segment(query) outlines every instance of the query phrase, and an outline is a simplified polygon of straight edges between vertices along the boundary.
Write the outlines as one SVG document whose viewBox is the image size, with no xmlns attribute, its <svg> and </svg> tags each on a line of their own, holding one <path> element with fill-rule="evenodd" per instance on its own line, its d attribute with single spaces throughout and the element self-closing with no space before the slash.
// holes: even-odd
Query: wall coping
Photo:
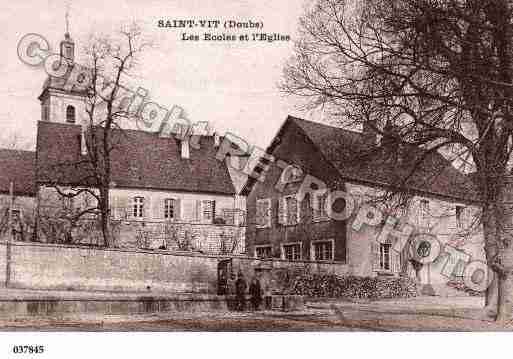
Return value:
<svg viewBox="0 0 513 359">
<path fill-rule="evenodd" d="M 331 265 L 348 266 L 348 264 L 344 262 L 332 261 L 314 261 L 304 260 L 290 261 L 279 258 L 257 258 L 245 255 L 228 254 L 226 255 L 216 255 L 185 251 L 166 251 L 157 249 L 153 250 L 124 248 L 114 248 L 96 247 L 73 245 L 56 244 L 35 242 L 10 242 L 11 246 L 28 247 L 41 247 L 52 248 L 77 249 L 112 252 L 117 252 L 141 254 L 162 255 L 169 256 L 192 257 L 208 258 L 217 260 L 236 259 L 275 263 L 307 264 L 324 265 Z M 7 247 L 8 241 L 4 240 L 0 240 L 0 245 Z"/>
</svg>

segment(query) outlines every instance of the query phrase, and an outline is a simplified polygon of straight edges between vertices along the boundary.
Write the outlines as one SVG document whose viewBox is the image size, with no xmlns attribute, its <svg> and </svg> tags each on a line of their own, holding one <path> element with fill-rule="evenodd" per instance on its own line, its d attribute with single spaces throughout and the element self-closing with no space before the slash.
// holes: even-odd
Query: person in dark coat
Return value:
<svg viewBox="0 0 513 359">
<path fill-rule="evenodd" d="M 234 274 L 230 274 L 228 275 L 227 284 L 227 301 L 228 309 L 231 310 L 237 310 L 236 289 L 236 278 Z"/>
<path fill-rule="evenodd" d="M 237 310 L 242 311 L 246 310 L 245 309 L 245 297 L 247 285 L 242 272 L 239 272 L 237 278 L 235 285 L 236 289 L 236 306 Z"/>
<path fill-rule="evenodd" d="M 251 299 L 252 306 L 253 310 L 259 310 L 262 300 L 262 294 L 261 285 L 259 280 L 257 276 L 255 275 L 252 280 L 249 288 L 249 292 Z"/>
</svg>

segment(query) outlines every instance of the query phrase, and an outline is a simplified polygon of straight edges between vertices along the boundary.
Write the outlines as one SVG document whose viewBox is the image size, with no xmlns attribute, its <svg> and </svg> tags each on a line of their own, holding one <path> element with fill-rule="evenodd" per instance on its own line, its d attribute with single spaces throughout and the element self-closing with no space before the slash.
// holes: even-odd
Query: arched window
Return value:
<svg viewBox="0 0 513 359">
<path fill-rule="evenodd" d="M 66 122 L 71 123 L 75 123 L 75 108 L 73 107 L 74 106 L 68 105 L 66 109 Z"/>
</svg>

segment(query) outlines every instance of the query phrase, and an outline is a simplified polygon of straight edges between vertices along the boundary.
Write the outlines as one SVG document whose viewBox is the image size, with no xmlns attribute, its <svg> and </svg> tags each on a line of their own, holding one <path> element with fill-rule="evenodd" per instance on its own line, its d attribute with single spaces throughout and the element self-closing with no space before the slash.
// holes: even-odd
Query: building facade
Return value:
<svg viewBox="0 0 513 359">
<path fill-rule="evenodd" d="M 7 149 L 0 149 L 0 239 L 5 239 L 9 237 L 14 237 L 20 240 L 30 240 L 34 234 L 36 193 L 35 178 L 35 153 L 30 151 L 26 151 Z"/>
<path fill-rule="evenodd" d="M 250 179 L 243 191 L 247 197 L 247 241 L 248 253 L 253 256 L 336 263 L 347 266 L 349 274 L 361 276 L 397 276 L 401 273 L 420 277 L 421 281 L 441 287 L 448 281 L 462 276 L 464 265 L 459 259 L 442 254 L 434 263 L 424 266 L 417 274 L 411 263 L 405 263 L 406 254 L 393 249 L 398 236 L 389 235 L 387 241 L 377 241 L 389 215 L 399 220 L 393 224 L 396 231 L 431 234 L 439 240 L 442 246 L 451 245 L 474 259 L 484 260 L 484 256 L 481 227 L 473 225 L 479 214 L 475 193 L 469 177 L 459 172 L 442 156 L 434 155 L 397 191 L 397 180 L 402 179 L 415 157 L 414 150 L 400 151 L 404 158 L 388 152 L 371 133 L 352 131 L 303 120 L 289 116 L 267 150 L 270 160 L 261 166 L 259 179 Z M 329 212 L 345 213 L 344 220 L 335 219 Z M 449 277 L 441 273 L 448 263 L 451 270 Z M 379 224 L 367 217 L 380 215 Z M 378 212 L 370 211 L 366 208 L 376 208 Z M 394 197 L 387 198 L 391 193 L 395 193 Z M 346 199 L 341 193 L 348 194 Z"/>
<path fill-rule="evenodd" d="M 245 197 L 239 196 L 225 161 L 216 160 L 216 153 L 221 139 L 215 135 L 189 136 L 182 139 L 139 130 L 115 128 L 111 134 L 109 205 L 112 233 L 117 247 L 129 247 L 192 250 L 217 253 L 240 253 L 244 251 Z M 88 93 L 65 85 L 68 74 L 61 78 L 48 77 L 38 98 L 41 104 L 41 119 L 37 125 L 36 151 L 23 153 L 13 157 L 13 152 L 0 152 L 0 169 L 1 201 L 12 203 L 8 186 L 14 181 L 17 202 L 23 202 L 33 211 L 37 229 L 37 240 L 44 242 L 60 242 L 78 244 L 103 245 L 98 226 L 98 204 L 95 196 L 98 192 L 88 150 L 92 138 L 99 138 L 103 128 L 92 124 L 87 111 Z M 67 32 L 60 46 L 62 58 L 73 63 L 75 44 Z M 24 175 L 16 168 L 28 168 L 31 176 Z"/>
</svg>

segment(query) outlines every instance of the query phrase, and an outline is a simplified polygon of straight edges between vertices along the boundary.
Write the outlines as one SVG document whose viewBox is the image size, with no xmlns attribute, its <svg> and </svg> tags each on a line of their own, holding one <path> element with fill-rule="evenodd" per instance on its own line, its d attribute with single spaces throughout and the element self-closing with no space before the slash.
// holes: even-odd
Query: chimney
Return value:
<svg viewBox="0 0 513 359">
<path fill-rule="evenodd" d="M 185 138 L 180 141 L 181 154 L 181 158 L 184 159 L 189 159 L 190 157 L 190 148 L 189 139 L 187 138 Z"/>
<path fill-rule="evenodd" d="M 374 120 L 367 120 L 363 122 L 363 127 L 362 131 L 363 135 L 364 143 L 370 146 L 374 146 L 377 145 L 377 139 L 378 135 L 375 129 L 373 128 L 376 128 L 376 121 Z"/>
<path fill-rule="evenodd" d="M 220 137 L 218 133 L 216 132 L 214 132 L 214 146 L 215 148 L 219 147 L 220 143 Z"/>
</svg>

